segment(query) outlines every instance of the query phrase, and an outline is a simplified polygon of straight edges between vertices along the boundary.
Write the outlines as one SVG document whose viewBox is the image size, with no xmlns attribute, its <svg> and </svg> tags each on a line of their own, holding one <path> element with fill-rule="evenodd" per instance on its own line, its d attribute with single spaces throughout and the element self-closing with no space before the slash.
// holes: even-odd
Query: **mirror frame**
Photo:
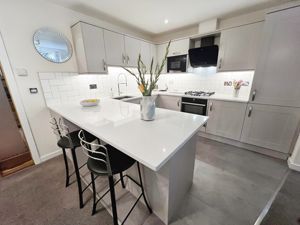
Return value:
<svg viewBox="0 0 300 225">
<path fill-rule="evenodd" d="M 33 44 L 35 49 L 39 54 L 42 58 L 48 61 L 53 63 L 60 64 L 64 63 L 68 61 L 72 58 L 73 54 L 73 48 L 71 43 L 69 39 L 62 33 L 52 28 L 47 27 L 43 27 L 36 30 L 33 35 Z M 45 31 L 50 31 L 57 34 L 57 35 L 61 37 L 65 40 L 67 47 L 69 50 L 69 55 L 64 61 L 60 62 L 55 61 L 45 57 L 42 54 L 38 49 L 35 44 L 35 41 L 38 36 L 38 33 L 44 30 Z"/>
</svg>

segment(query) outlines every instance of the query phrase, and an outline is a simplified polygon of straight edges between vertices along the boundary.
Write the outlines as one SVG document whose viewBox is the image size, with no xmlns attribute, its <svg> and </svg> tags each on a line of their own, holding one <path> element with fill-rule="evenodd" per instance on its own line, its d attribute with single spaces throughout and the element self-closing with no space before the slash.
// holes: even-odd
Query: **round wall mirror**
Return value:
<svg viewBox="0 0 300 225">
<path fill-rule="evenodd" d="M 69 40 L 62 34 L 50 28 L 42 28 L 38 30 L 34 33 L 33 39 L 34 45 L 38 53 L 44 58 L 49 61 L 56 63 L 62 63 L 67 61 L 71 58 L 72 54 L 72 46 Z"/>
</svg>

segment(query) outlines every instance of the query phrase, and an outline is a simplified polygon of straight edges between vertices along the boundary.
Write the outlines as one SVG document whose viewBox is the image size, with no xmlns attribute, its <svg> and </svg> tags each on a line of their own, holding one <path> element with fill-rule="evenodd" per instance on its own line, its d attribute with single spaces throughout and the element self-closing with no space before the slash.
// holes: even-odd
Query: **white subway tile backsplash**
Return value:
<svg viewBox="0 0 300 225">
<path fill-rule="evenodd" d="M 71 101 L 79 101 L 85 98 L 97 98 L 111 96 L 111 89 L 115 97 L 118 93 L 118 77 L 120 73 L 125 74 L 126 75 L 128 86 L 121 85 L 121 90 L 123 94 L 130 93 L 137 93 L 138 91 L 137 85 L 134 77 L 121 68 L 115 67 L 109 67 L 109 71 L 108 75 L 79 75 L 75 73 L 39 73 L 39 75 L 46 102 L 53 104 Z M 254 73 L 253 71 L 229 72 L 216 73 L 216 69 L 214 67 L 210 68 L 199 68 L 192 71 L 194 73 L 184 73 L 162 74 L 158 82 L 159 89 L 164 89 L 168 87 L 169 91 L 182 91 L 193 90 L 214 91 L 220 94 L 233 95 L 233 86 L 224 86 L 224 81 L 242 80 L 249 83 L 249 86 L 243 86 L 240 91 L 240 95 L 244 97 L 248 97 L 250 92 Z M 96 84 L 98 89 L 89 89 L 89 84 Z M 119 78 L 121 83 L 125 82 L 126 80 L 123 76 Z"/>
</svg>

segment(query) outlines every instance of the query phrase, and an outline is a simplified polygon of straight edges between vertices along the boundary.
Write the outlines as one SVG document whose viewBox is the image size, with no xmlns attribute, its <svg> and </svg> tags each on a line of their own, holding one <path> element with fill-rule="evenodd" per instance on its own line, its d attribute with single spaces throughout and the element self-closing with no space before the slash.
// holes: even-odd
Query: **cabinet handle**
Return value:
<svg viewBox="0 0 300 225">
<path fill-rule="evenodd" d="M 122 61 L 124 65 L 125 63 L 125 59 L 126 61 L 124 54 L 122 54 Z"/>
<path fill-rule="evenodd" d="M 177 101 L 177 106 L 180 107 L 180 100 Z"/>
<path fill-rule="evenodd" d="M 254 101 L 256 96 L 256 91 L 255 89 L 252 93 L 252 101 Z"/>
<path fill-rule="evenodd" d="M 220 58 L 219 63 L 218 69 L 221 69 L 222 65 L 222 58 Z"/>
<path fill-rule="evenodd" d="M 127 62 L 126 63 L 128 64 L 130 59 L 128 55 L 127 56 Z"/>
<path fill-rule="evenodd" d="M 103 58 L 103 70 L 106 71 L 107 70 L 107 66 L 105 60 Z"/>
<path fill-rule="evenodd" d="M 210 105 L 209 110 L 212 111 L 213 103 L 211 101 Z"/>
<path fill-rule="evenodd" d="M 251 117 L 252 112 L 253 108 L 251 105 L 249 108 L 248 117 Z"/>
</svg>

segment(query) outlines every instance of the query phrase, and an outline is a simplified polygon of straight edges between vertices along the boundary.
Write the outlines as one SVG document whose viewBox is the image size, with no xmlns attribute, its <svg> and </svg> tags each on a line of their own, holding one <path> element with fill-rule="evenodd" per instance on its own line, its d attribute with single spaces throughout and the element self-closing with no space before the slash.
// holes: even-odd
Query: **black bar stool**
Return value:
<svg viewBox="0 0 300 225">
<path fill-rule="evenodd" d="M 125 188 L 124 177 L 128 178 L 141 188 L 141 193 L 131 208 L 121 224 L 124 224 L 127 219 L 142 196 L 150 213 L 152 213 L 152 210 L 149 205 L 146 198 L 144 191 L 139 163 L 135 160 L 108 144 L 104 145 L 89 142 L 86 137 L 86 131 L 81 130 L 78 135 L 83 150 L 85 154 L 89 157 L 87 163 L 87 167 L 91 172 L 91 176 L 93 192 L 93 206 L 92 215 L 94 215 L 96 211 L 96 207 L 98 202 L 110 191 L 114 225 L 118 225 L 118 220 L 114 186 L 121 181 L 122 187 Z M 95 179 L 99 176 L 108 176 L 109 184 L 109 188 L 97 201 L 96 196 L 97 194 L 95 184 Z M 128 175 L 123 175 L 123 172 L 130 168 L 136 162 L 138 171 L 139 179 L 139 183 L 134 179 Z M 114 182 L 113 175 L 120 174 L 120 179 Z"/>
<path fill-rule="evenodd" d="M 78 137 L 79 130 L 71 132 L 69 132 L 69 128 L 64 124 L 61 118 L 60 118 L 58 123 L 56 119 L 56 118 L 53 117 L 49 120 L 52 125 L 53 132 L 59 137 L 57 144 L 62 150 L 63 152 L 63 156 L 65 165 L 66 177 L 66 188 L 70 185 L 69 181 L 71 176 L 75 174 L 77 183 L 79 199 L 79 204 L 80 208 L 83 208 L 83 194 L 87 189 L 91 183 L 87 185 L 84 189 L 82 189 L 82 185 L 80 173 L 80 169 L 86 165 L 88 163 L 85 163 L 79 167 L 76 153 L 76 149 L 81 146 L 80 141 Z M 72 159 L 74 168 L 74 172 L 71 174 L 69 174 L 69 166 L 67 157 L 66 153 L 66 149 L 70 149 L 71 151 Z M 95 141 L 97 138 L 87 132 L 85 132 L 85 134 L 87 138 L 87 140 L 91 141 Z"/>
</svg>

